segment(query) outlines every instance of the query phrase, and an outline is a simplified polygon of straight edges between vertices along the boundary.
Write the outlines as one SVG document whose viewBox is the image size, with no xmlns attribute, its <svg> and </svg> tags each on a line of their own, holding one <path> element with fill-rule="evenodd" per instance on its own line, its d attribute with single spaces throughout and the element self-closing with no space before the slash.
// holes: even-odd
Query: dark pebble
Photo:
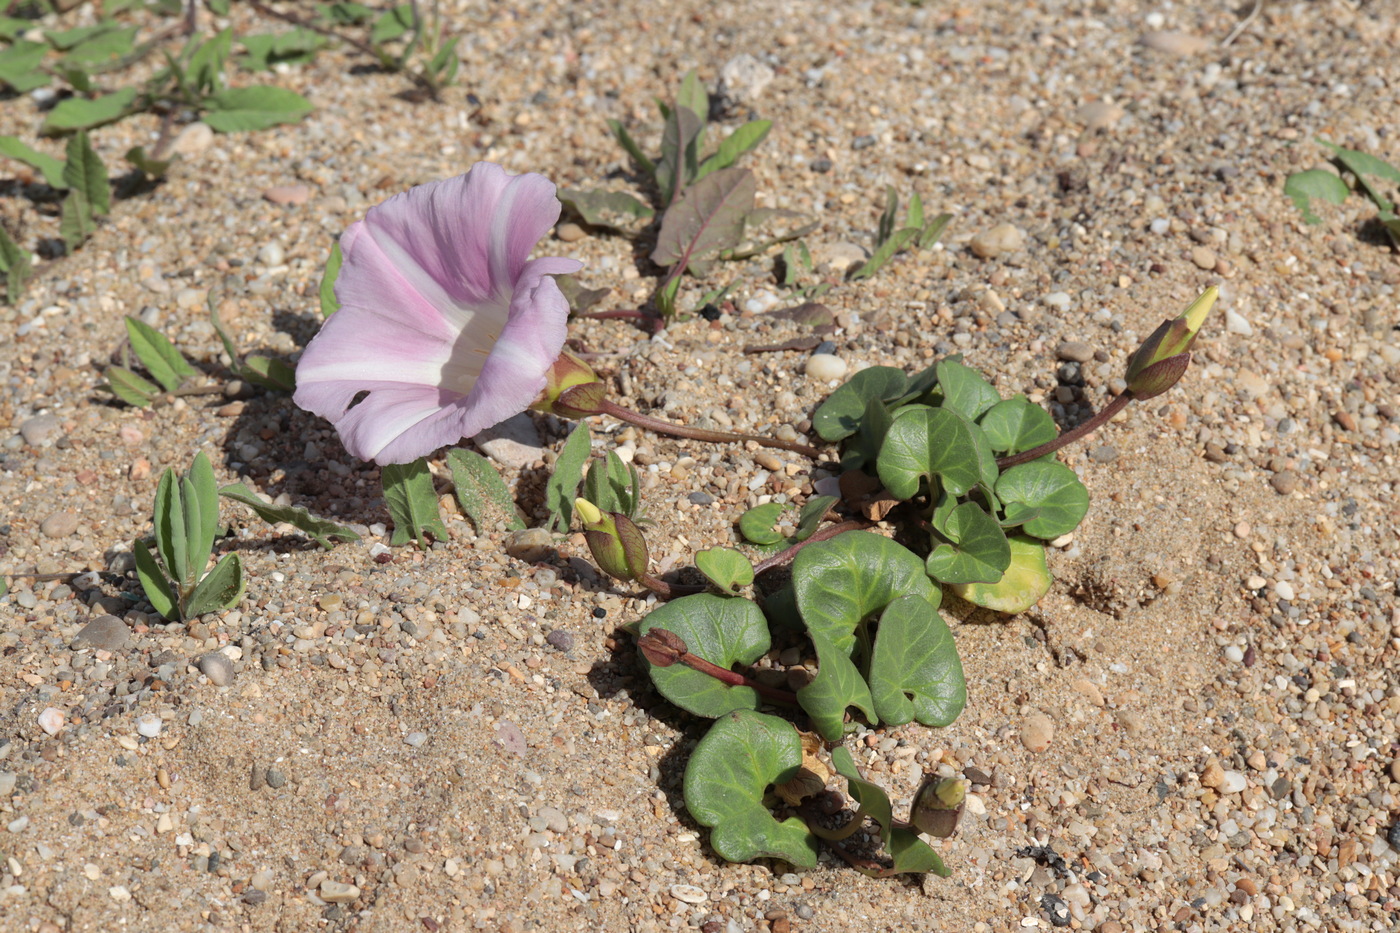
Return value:
<svg viewBox="0 0 1400 933">
<path fill-rule="evenodd" d="M 822 341 L 813 351 L 814 354 L 821 354 L 834 355 L 837 349 L 836 344 L 832 341 Z"/>
<path fill-rule="evenodd" d="M 1208 442 L 1205 446 L 1205 455 L 1208 460 L 1218 463 L 1225 462 L 1230 458 L 1224 449 L 1219 444 L 1212 442 Z"/>
<path fill-rule="evenodd" d="M 814 159 L 810 164 L 811 170 L 818 173 L 826 173 L 831 171 L 834 167 L 833 163 L 830 159 L 822 158 Z"/>
<path fill-rule="evenodd" d="M 77 635 L 72 645 L 74 649 L 88 647 L 95 649 L 115 652 L 125 645 L 129 638 L 130 630 L 124 621 L 112 615 L 103 615 L 95 618 L 84 626 Z"/>
<path fill-rule="evenodd" d="M 1105 444 L 1094 449 L 1091 453 L 1091 459 L 1099 463 L 1108 463 L 1112 462 L 1118 458 L 1119 453 L 1115 447 L 1111 445 Z"/>
<path fill-rule="evenodd" d="M 287 780 L 286 776 L 279 770 L 274 768 L 269 768 L 266 773 L 266 782 L 268 786 L 274 789 L 280 789 L 286 784 Z"/>
<path fill-rule="evenodd" d="M 553 629 L 546 637 L 546 642 L 557 649 L 563 652 L 567 652 L 573 649 L 575 642 L 575 638 L 573 634 L 563 629 Z"/>
<path fill-rule="evenodd" d="M 710 495 L 701 491 L 697 491 L 689 494 L 687 498 L 693 504 L 703 506 L 713 504 L 714 498 Z"/>
<path fill-rule="evenodd" d="M 1053 927 L 1064 927 L 1069 926 L 1071 920 L 1069 907 L 1061 898 L 1054 894 L 1047 893 L 1041 897 L 1040 903 L 1047 915 Z"/>
<path fill-rule="evenodd" d="M 257 791 L 263 788 L 266 783 L 266 770 L 258 765 L 254 764 L 251 768 L 249 785 L 251 790 Z"/>
<path fill-rule="evenodd" d="M 250 906 L 259 906 L 267 900 L 267 892 L 256 889 L 248 889 L 242 896 L 243 901 Z"/>
<path fill-rule="evenodd" d="M 858 137 L 853 141 L 852 148 L 858 151 L 875 145 L 877 139 L 872 135 L 863 135 Z"/>
<path fill-rule="evenodd" d="M 1387 839 L 1391 846 L 1400 852 L 1400 820 L 1398 820 L 1391 828 L 1388 834 Z"/>
<path fill-rule="evenodd" d="M 702 318 L 708 321 L 718 321 L 722 314 L 721 309 L 712 303 L 708 303 L 702 307 L 699 313 Z"/>
<path fill-rule="evenodd" d="M 607 610 L 601 607 L 595 607 L 592 611 L 592 616 L 597 619 L 602 619 L 607 617 Z"/>
<path fill-rule="evenodd" d="M 963 776 L 974 785 L 990 786 L 992 782 L 991 776 L 981 769 L 975 766 L 968 766 L 963 769 Z"/>
</svg>

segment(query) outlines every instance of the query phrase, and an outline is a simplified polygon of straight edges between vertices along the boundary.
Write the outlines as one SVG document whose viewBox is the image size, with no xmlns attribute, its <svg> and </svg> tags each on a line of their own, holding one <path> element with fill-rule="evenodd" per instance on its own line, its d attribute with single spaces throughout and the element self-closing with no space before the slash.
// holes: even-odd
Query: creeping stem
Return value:
<svg viewBox="0 0 1400 933">
<path fill-rule="evenodd" d="M 1013 466 L 1032 461 L 1055 451 L 1088 435 L 1109 421 L 1127 406 L 1135 398 L 1130 390 L 1125 390 L 1093 417 L 1073 429 L 1062 434 L 1053 440 L 1027 451 L 998 459 L 997 466 L 1001 472 Z"/>
<path fill-rule="evenodd" d="M 765 447 L 781 449 L 801 454 L 815 460 L 823 458 L 823 452 L 814 447 L 778 439 L 711 430 L 672 423 L 620 407 L 606 398 L 598 402 L 598 412 L 658 433 L 716 443 L 740 443 L 751 441 Z"/>
</svg>

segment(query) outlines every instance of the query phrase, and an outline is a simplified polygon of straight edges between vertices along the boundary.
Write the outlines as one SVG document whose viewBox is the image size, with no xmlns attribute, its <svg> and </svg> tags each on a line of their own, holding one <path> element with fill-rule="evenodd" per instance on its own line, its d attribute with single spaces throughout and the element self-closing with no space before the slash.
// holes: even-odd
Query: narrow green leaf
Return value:
<svg viewBox="0 0 1400 933">
<path fill-rule="evenodd" d="M 803 541 L 812 536 L 819 528 L 820 524 L 827 514 L 839 501 L 839 497 L 831 495 L 814 497 L 805 503 L 800 510 L 796 532 L 793 537 L 795 542 Z"/>
<path fill-rule="evenodd" d="M 880 827 L 880 839 L 888 844 L 893 824 L 892 805 L 884 789 L 862 778 L 850 750 L 843 745 L 831 749 L 831 760 L 836 771 L 847 780 L 848 793 L 859 807 L 861 813 L 874 819 Z"/>
<path fill-rule="evenodd" d="M 184 509 L 179 480 L 173 469 L 167 468 L 159 480 L 154 507 L 154 526 L 157 549 L 169 575 L 178 584 L 188 578 L 187 543 L 185 533 Z"/>
<path fill-rule="evenodd" d="M 6 278 L 6 301 L 11 304 L 17 303 L 32 269 L 32 253 L 17 244 L 4 227 L 0 225 L 0 271 Z"/>
<path fill-rule="evenodd" d="M 603 512 L 616 512 L 635 517 L 639 504 L 639 478 L 634 466 L 626 463 L 613 451 L 609 451 L 605 457 L 593 460 L 585 474 L 582 497 L 596 506 Z"/>
<path fill-rule="evenodd" d="M 199 509 L 199 521 L 193 527 L 197 535 L 191 539 L 191 550 L 192 562 L 202 571 L 212 553 L 213 545 L 219 525 L 218 489 L 212 466 L 207 456 L 201 451 L 196 454 L 187 475 L 190 486 L 186 493 L 185 500 L 197 502 Z"/>
<path fill-rule="evenodd" d="M 447 530 L 442 520 L 431 475 L 424 457 L 407 464 L 389 464 L 381 467 L 381 481 L 385 502 L 394 525 L 390 545 L 397 547 L 414 540 L 422 549 L 428 546 L 428 536 L 441 541 L 449 540 Z"/>
<path fill-rule="evenodd" d="M 425 66 L 428 73 L 433 76 L 439 85 L 446 86 L 454 80 L 461 61 L 456 53 L 456 48 L 459 38 L 454 36 L 437 51 Z"/>
<path fill-rule="evenodd" d="M 201 96 L 219 91 L 223 86 L 222 72 L 231 52 L 233 36 L 231 27 L 227 27 L 207 41 L 201 42 L 193 47 L 193 51 L 189 54 L 185 71 L 185 79 L 187 83 L 196 94 Z M 191 43 L 196 41 L 192 38 Z"/>
<path fill-rule="evenodd" d="M 716 254 L 739 244 L 743 239 L 745 215 L 752 209 L 756 192 L 756 180 L 748 169 L 729 168 L 716 172 L 684 189 L 676 203 L 665 213 L 651 259 L 660 266 L 668 267 L 684 260 L 688 262 Z"/>
<path fill-rule="evenodd" d="M 687 107 L 676 107 L 668 116 L 663 130 L 661 146 L 661 157 L 656 166 L 656 178 L 660 190 L 662 206 L 671 205 L 693 182 L 698 171 L 698 150 L 704 130 L 704 121 Z"/>
<path fill-rule="evenodd" d="M 66 161 L 63 167 L 63 187 L 81 193 L 91 207 L 94 216 L 104 216 L 110 212 L 110 192 L 108 174 L 104 164 L 91 145 L 87 132 L 80 130 L 69 139 L 66 150 Z"/>
<path fill-rule="evenodd" d="M 461 508 L 479 532 L 491 528 L 493 517 L 500 516 L 507 518 L 509 529 L 516 530 L 525 528 L 511 495 L 497 471 L 487 459 L 476 452 L 455 447 L 447 453 L 447 462 L 453 479 L 455 496 Z M 601 505 L 605 511 L 613 511 Z"/>
<path fill-rule="evenodd" d="M 343 262 L 343 256 L 338 239 L 331 249 L 319 286 L 320 307 L 323 318 L 328 318 L 341 306 L 335 294 L 335 284 Z"/>
<path fill-rule="evenodd" d="M 374 10 L 363 4 L 356 2 L 334 2 L 324 8 L 331 23 L 338 25 L 357 25 L 369 21 L 374 15 Z"/>
<path fill-rule="evenodd" d="M 917 193 L 911 194 L 910 206 L 906 217 L 905 226 L 922 231 L 924 227 L 923 212 L 923 207 L 921 198 Z"/>
<path fill-rule="evenodd" d="M 64 180 L 64 161 L 31 148 L 15 136 L 0 136 L 0 154 L 26 164 L 39 171 L 47 185 L 60 190 L 68 186 Z"/>
<path fill-rule="evenodd" d="M 940 240 L 952 218 L 951 213 L 941 213 L 923 227 L 918 237 L 916 245 L 921 249 L 929 249 Z"/>
<path fill-rule="evenodd" d="M 670 601 L 650 613 L 639 626 L 638 635 L 644 635 L 656 628 L 672 632 L 684 641 L 689 652 L 724 669 L 731 669 L 735 664 L 750 665 L 766 653 L 771 645 L 769 630 L 763 615 L 755 603 L 745 599 L 699 594 Z M 756 709 L 765 701 L 749 686 L 732 686 L 681 663 L 663 667 L 654 666 L 643 657 L 643 662 L 659 692 L 671 702 L 695 715 L 717 717 L 737 709 Z"/>
<path fill-rule="evenodd" d="M 311 102 L 297 92 L 274 86 L 257 86 L 227 89 L 210 96 L 204 102 L 209 109 L 202 120 L 215 131 L 227 133 L 265 129 L 275 125 L 297 122 L 315 107 Z"/>
<path fill-rule="evenodd" d="M 1289 175 L 1285 181 L 1284 192 L 1301 212 L 1305 223 L 1312 225 L 1322 223 L 1322 218 L 1312 211 L 1312 199 L 1317 198 L 1339 206 L 1343 203 L 1350 191 L 1346 183 L 1336 175 L 1323 169 L 1315 169 Z"/>
<path fill-rule="evenodd" d="M 875 706 L 867 683 L 846 652 L 826 638 L 822 632 L 809 630 L 809 634 L 818 657 L 818 671 L 816 677 L 806 686 L 796 691 L 799 704 L 808 714 L 815 729 L 829 741 L 839 741 L 847 730 L 846 715 L 850 707 L 858 708 L 872 724 L 877 722 Z"/>
<path fill-rule="evenodd" d="M 178 603 L 166 577 L 143 541 L 137 540 L 133 548 L 138 579 L 149 602 L 164 618 L 174 621 L 180 618 Z"/>
<path fill-rule="evenodd" d="M 708 120 L 710 107 L 708 95 L 695 69 L 691 69 L 685 73 L 676 97 L 677 106 L 689 108 L 703 123 Z"/>
<path fill-rule="evenodd" d="M 346 526 L 313 515 L 303 507 L 274 505 L 266 502 L 244 483 L 235 483 L 219 488 L 218 495 L 249 507 L 261 518 L 270 524 L 289 523 L 305 533 L 326 551 L 333 548 L 335 539 L 346 541 L 359 541 L 361 536 Z"/>
<path fill-rule="evenodd" d="M 405 4 L 394 8 L 383 14 L 376 20 L 371 30 L 370 42 L 374 45 L 380 45 L 400 38 L 411 31 L 414 25 L 414 12 L 412 6 Z"/>
<path fill-rule="evenodd" d="M 817 863 L 818 841 L 802 821 L 794 817 L 778 822 L 763 803 L 766 789 L 790 780 L 802 765 L 802 740 L 794 727 L 781 718 L 741 709 L 718 720 L 693 751 L 686 768 L 683 791 L 687 809 L 700 824 L 712 828 L 710 843 L 718 855 L 732 862 L 744 862 L 763 857 L 780 858 L 799 868 L 815 868 Z"/>
<path fill-rule="evenodd" d="M 228 554 L 200 581 L 186 600 L 183 612 L 184 618 L 196 618 L 207 613 L 235 607 L 243 597 L 245 585 L 239 554 Z"/>
<path fill-rule="evenodd" d="M 43 133 L 57 133 L 70 130 L 87 129 L 115 121 L 126 115 L 135 102 L 138 95 L 137 88 L 124 88 L 113 93 L 104 95 L 94 99 L 71 98 L 60 102 L 48 114 L 42 128 Z"/>
<path fill-rule="evenodd" d="M 113 394 L 126 403 L 141 408 L 147 407 L 152 404 L 155 398 L 162 394 L 162 388 L 146 380 L 130 370 L 120 366 L 110 366 L 105 373 L 107 382 L 104 387 Z"/>
<path fill-rule="evenodd" d="M 918 228 L 906 227 L 896 231 L 888 238 L 882 241 L 872 255 L 870 259 L 848 276 L 850 281 L 857 281 L 871 277 L 886 265 L 894 256 L 905 248 L 919 233 Z"/>
<path fill-rule="evenodd" d="M 878 222 L 876 240 L 877 246 L 885 244 L 895 233 L 899 200 L 894 186 L 887 186 L 885 207 Z"/>
<path fill-rule="evenodd" d="M 882 614 L 871 659 L 869 683 L 876 712 L 884 723 L 894 726 L 916 720 L 925 725 L 939 727 L 950 725 L 965 708 L 967 696 L 964 673 L 951 632 L 935 607 L 919 596 L 909 595 L 892 600 Z"/>
<path fill-rule="evenodd" d="M 648 157 L 643 152 L 620 122 L 614 119 L 610 119 L 606 121 L 609 128 L 618 142 L 636 164 L 640 168 L 649 176 L 656 177 L 657 168 L 654 162 Z"/>
<path fill-rule="evenodd" d="M 251 355 L 246 357 L 238 374 L 252 384 L 277 391 L 291 392 L 295 391 L 295 369 L 280 358 Z"/>
<path fill-rule="evenodd" d="M 131 147 L 124 156 L 127 162 L 150 179 L 164 178 L 170 167 L 178 156 L 159 160 L 151 158 L 146 152 L 145 147 Z"/>
<path fill-rule="evenodd" d="M 773 123 L 768 120 L 755 120 L 743 124 L 721 142 L 715 153 L 705 159 L 697 169 L 696 181 L 714 172 L 734 165 L 741 156 L 757 147 L 767 136 Z"/>
<path fill-rule="evenodd" d="M 164 335 L 138 319 L 127 315 L 125 319 L 128 337 L 135 354 L 151 375 L 166 391 L 175 391 L 188 379 L 197 374 L 194 369 Z"/>
<path fill-rule="evenodd" d="M 586 423 L 580 421 L 570 434 L 556 461 L 554 470 L 545 488 L 545 504 L 550 517 L 547 527 L 552 530 L 566 531 L 572 525 L 573 504 L 583 477 L 583 469 L 591 450 L 591 436 Z"/>
<path fill-rule="evenodd" d="M 63 201 L 60 211 L 60 234 L 64 241 L 66 251 L 70 254 L 76 251 L 95 231 L 95 223 L 91 206 L 81 192 L 69 191 Z"/>
<path fill-rule="evenodd" d="M 131 27 L 110 29 L 83 41 L 72 47 L 62 62 L 80 65 L 99 65 L 111 62 L 131 53 L 138 27 Z"/>
<path fill-rule="evenodd" d="M 186 577 L 175 579 L 181 594 L 189 594 L 203 574 L 211 552 L 203 549 L 202 533 L 205 523 L 204 504 L 188 473 L 178 480 L 181 496 L 183 531 L 186 544 Z M 217 522 L 217 513 L 214 517 Z"/>
</svg>

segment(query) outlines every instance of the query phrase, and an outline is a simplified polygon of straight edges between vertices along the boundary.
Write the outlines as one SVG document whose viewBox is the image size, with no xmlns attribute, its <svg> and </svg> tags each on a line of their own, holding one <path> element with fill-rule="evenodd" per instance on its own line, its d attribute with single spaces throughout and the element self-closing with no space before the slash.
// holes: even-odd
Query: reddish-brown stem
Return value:
<svg viewBox="0 0 1400 933">
<path fill-rule="evenodd" d="M 598 406 L 598 413 L 609 415 L 632 424 L 658 433 L 715 443 L 740 443 L 751 441 L 765 447 L 780 449 L 802 454 L 815 460 L 822 458 L 823 452 L 811 446 L 764 437 L 703 429 L 669 422 L 623 408 L 604 398 Z"/>
<path fill-rule="evenodd" d="M 732 686 L 747 686 L 770 701 L 791 705 L 798 705 L 797 697 L 793 693 L 766 685 L 742 674 L 723 668 L 687 651 L 677 659 L 681 663 Z"/>
<path fill-rule="evenodd" d="M 1073 429 L 1062 434 L 1053 440 L 1027 451 L 998 459 L 997 466 L 1000 471 L 1004 471 L 1010 467 L 1029 462 L 1051 453 L 1090 434 L 1109 421 L 1128 405 L 1135 398 L 1130 390 L 1125 390 L 1093 417 Z"/>
<path fill-rule="evenodd" d="M 672 584 L 646 573 L 636 580 L 661 599 L 669 600 L 677 597 L 705 592 L 709 586 L 701 585 Z"/>
<path fill-rule="evenodd" d="M 758 576 L 767 571 L 791 562 L 804 547 L 822 541 L 827 540 L 847 531 L 860 530 L 872 527 L 874 523 L 857 519 L 842 522 L 819 530 L 809 537 L 765 559 L 754 566 L 754 575 Z"/>
</svg>

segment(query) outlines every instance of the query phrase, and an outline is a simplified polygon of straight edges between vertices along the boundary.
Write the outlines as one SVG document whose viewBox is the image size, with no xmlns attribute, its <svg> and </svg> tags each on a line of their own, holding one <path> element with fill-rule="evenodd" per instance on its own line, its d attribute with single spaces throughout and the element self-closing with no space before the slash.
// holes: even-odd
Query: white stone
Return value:
<svg viewBox="0 0 1400 933">
<path fill-rule="evenodd" d="M 46 734 L 52 736 L 57 735 L 65 726 L 65 715 L 59 710 L 49 706 L 38 715 L 38 724 Z"/>
<path fill-rule="evenodd" d="M 826 381 L 840 379 L 846 374 L 848 367 L 847 363 L 839 357 L 831 354 L 813 354 L 806 363 L 805 371 L 808 376 L 819 381 Z"/>
<path fill-rule="evenodd" d="M 138 718 L 136 727 L 139 734 L 148 738 L 153 738 L 159 735 L 162 729 L 162 722 L 159 716 L 155 714 L 147 714 Z"/>
</svg>

